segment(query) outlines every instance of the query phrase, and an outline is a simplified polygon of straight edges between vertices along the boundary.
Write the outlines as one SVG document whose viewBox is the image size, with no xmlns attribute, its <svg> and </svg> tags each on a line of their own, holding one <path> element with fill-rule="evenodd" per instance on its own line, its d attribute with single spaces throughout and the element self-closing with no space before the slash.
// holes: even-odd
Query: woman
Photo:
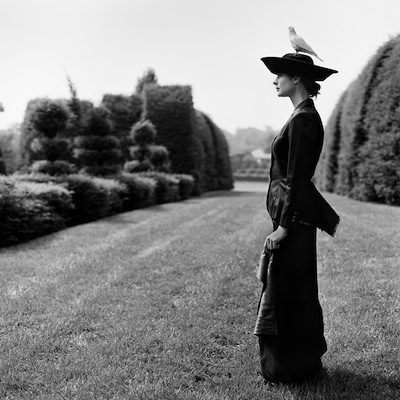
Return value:
<svg viewBox="0 0 400 400">
<path fill-rule="evenodd" d="M 315 65 L 309 56 L 297 54 L 287 54 L 282 57 L 266 57 L 261 59 L 269 70 L 277 76 L 274 83 L 279 97 L 289 97 L 294 107 L 293 113 L 273 142 L 270 173 L 270 183 L 267 196 L 267 208 L 273 223 L 273 232 L 267 236 L 264 246 L 268 250 L 271 257 L 260 303 L 255 333 L 259 338 L 262 371 L 265 380 L 288 382 L 310 378 L 322 368 L 321 359 L 327 348 L 323 332 L 323 321 L 322 312 L 318 298 L 317 276 L 316 231 L 317 227 L 333 235 L 340 218 L 319 193 L 312 182 L 313 177 L 323 144 L 323 124 L 311 98 L 317 96 L 320 86 L 316 81 L 324 80 L 336 71 Z"/>
</svg>

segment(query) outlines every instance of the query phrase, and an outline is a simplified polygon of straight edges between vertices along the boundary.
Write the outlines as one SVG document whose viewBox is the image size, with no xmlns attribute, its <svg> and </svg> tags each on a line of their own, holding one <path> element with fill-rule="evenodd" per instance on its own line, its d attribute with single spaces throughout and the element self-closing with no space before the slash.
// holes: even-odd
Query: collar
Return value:
<svg viewBox="0 0 400 400">
<path fill-rule="evenodd" d="M 306 108 L 309 107 L 314 107 L 314 103 L 312 99 L 310 98 L 308 98 L 306 99 L 300 103 L 299 103 L 295 109 L 295 110 L 300 109 Z"/>
</svg>

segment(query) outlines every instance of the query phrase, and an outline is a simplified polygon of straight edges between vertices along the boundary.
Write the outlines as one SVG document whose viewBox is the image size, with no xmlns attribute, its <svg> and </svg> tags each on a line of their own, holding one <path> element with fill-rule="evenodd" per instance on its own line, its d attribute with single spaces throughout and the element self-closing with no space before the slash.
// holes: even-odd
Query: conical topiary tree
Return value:
<svg viewBox="0 0 400 400">
<path fill-rule="evenodd" d="M 126 163 L 124 169 L 129 172 L 139 172 L 155 170 L 165 172 L 169 171 L 169 151 L 163 146 L 158 146 L 154 144 L 157 132 L 155 126 L 148 120 L 142 120 L 133 125 L 131 132 L 132 139 L 135 145 L 131 149 L 131 153 L 132 161 Z"/>
<path fill-rule="evenodd" d="M 111 123 L 108 117 L 108 111 L 102 107 L 96 107 L 92 106 L 87 108 L 85 121 L 80 128 L 81 135 L 76 138 L 76 144 L 75 155 L 78 164 L 82 172 L 94 175 L 98 175 L 102 176 L 111 175 L 119 172 L 121 168 L 121 152 L 119 146 L 119 140 L 111 134 Z"/>
<path fill-rule="evenodd" d="M 69 116 L 69 112 L 64 101 L 43 99 L 37 103 L 35 108 L 32 112 L 30 122 L 33 129 L 37 135 L 33 140 L 30 147 L 34 153 L 38 153 L 40 159 L 34 162 L 30 169 L 35 172 L 47 173 L 53 175 L 67 174 L 74 171 L 74 167 L 69 161 L 71 158 L 71 152 L 69 140 L 61 136 L 67 127 Z"/>
</svg>

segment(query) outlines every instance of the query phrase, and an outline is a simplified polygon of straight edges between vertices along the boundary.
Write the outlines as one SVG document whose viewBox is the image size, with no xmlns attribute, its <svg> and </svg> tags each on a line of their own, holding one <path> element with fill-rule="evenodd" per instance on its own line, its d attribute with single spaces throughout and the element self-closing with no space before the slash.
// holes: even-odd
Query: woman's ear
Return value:
<svg viewBox="0 0 400 400">
<path fill-rule="evenodd" d="M 292 77 L 293 82 L 294 84 L 298 84 L 300 82 L 301 78 L 301 76 L 296 76 L 296 75 Z"/>
</svg>

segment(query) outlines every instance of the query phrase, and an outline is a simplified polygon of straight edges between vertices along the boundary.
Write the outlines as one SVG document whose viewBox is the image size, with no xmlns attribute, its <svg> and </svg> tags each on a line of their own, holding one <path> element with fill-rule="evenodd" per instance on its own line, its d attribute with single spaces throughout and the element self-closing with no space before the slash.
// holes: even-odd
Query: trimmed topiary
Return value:
<svg viewBox="0 0 400 400">
<path fill-rule="evenodd" d="M 217 190 L 229 190 L 233 188 L 233 176 L 232 172 L 230 159 L 229 154 L 229 149 L 228 144 L 226 138 L 221 129 L 217 127 L 214 123 L 208 116 L 204 115 L 206 121 L 212 133 L 215 151 L 215 165 L 217 184 Z"/>
<path fill-rule="evenodd" d="M 143 177 L 153 178 L 156 182 L 155 195 L 157 204 L 161 204 L 166 203 L 178 201 L 180 200 L 179 195 L 180 190 L 179 187 L 179 180 L 173 175 L 167 174 L 160 172 L 144 172 L 139 175 Z"/>
<path fill-rule="evenodd" d="M 347 95 L 347 90 L 341 96 L 327 123 L 325 130 L 325 137 L 324 144 L 316 174 L 316 180 L 319 187 L 324 191 L 333 192 L 337 186 L 338 164 L 338 156 L 340 151 L 341 133 L 341 129 L 340 129 L 344 103 Z"/>
<path fill-rule="evenodd" d="M 25 183 L 15 182 L 9 179 L 0 181 L 0 247 L 17 244 L 62 229 L 66 226 L 64 218 L 54 210 L 65 211 L 71 203 L 66 200 L 69 196 L 67 192 L 62 192 L 62 188 L 44 188 L 44 186 L 36 186 L 34 191 Z M 64 200 L 63 207 L 61 199 L 62 195 Z M 54 194 L 58 191 L 58 197 Z"/>
<path fill-rule="evenodd" d="M 400 124 L 398 116 L 400 112 L 400 72 L 398 67 L 400 60 L 400 35 L 383 44 L 371 59 L 358 77 L 349 87 L 342 106 L 342 112 L 340 120 L 340 142 L 338 146 L 337 162 L 338 166 L 335 185 L 335 191 L 360 200 L 381 202 L 400 205 L 400 176 L 398 172 L 400 163 Z"/>
<path fill-rule="evenodd" d="M 118 138 L 120 142 L 120 148 L 123 160 L 126 161 L 130 160 L 130 153 L 129 149 L 133 142 L 130 134 L 132 125 L 139 121 L 141 118 L 143 106 L 143 101 L 141 96 L 135 95 L 128 96 L 105 94 L 100 105 L 109 111 L 109 117 L 112 124 L 112 134 Z"/>
<path fill-rule="evenodd" d="M 174 174 L 174 176 L 179 182 L 179 196 L 180 200 L 185 200 L 190 198 L 194 193 L 195 184 L 195 180 L 192 176 L 185 174 Z"/>
<path fill-rule="evenodd" d="M 156 144 L 164 146 L 168 149 L 171 163 L 171 171 L 177 173 L 186 173 L 194 176 L 198 171 L 197 155 L 194 138 L 194 115 L 193 104 L 190 86 L 177 86 L 149 86 L 145 88 L 144 93 L 145 102 L 144 105 L 144 117 L 152 122 L 155 126 L 157 131 L 157 135 L 155 140 Z"/>
<path fill-rule="evenodd" d="M 92 107 L 89 111 L 89 116 L 81 131 L 82 136 L 78 137 L 75 141 L 76 145 L 75 154 L 78 164 L 83 172 L 88 174 L 104 176 L 117 173 L 121 168 L 122 158 L 118 139 L 111 135 L 111 123 L 108 117 L 108 113 L 106 109 L 99 107 Z"/>
<path fill-rule="evenodd" d="M 133 125 L 131 132 L 131 135 L 134 143 L 140 147 L 145 147 L 153 144 L 156 137 L 157 132 L 155 126 L 148 120 L 142 120 Z"/>
<path fill-rule="evenodd" d="M 72 158 L 71 147 L 71 141 L 66 136 L 67 127 L 70 114 L 66 102 L 62 100 L 38 99 L 29 102 L 27 108 L 21 130 L 21 143 L 22 163 L 26 166 L 30 165 L 33 161 L 45 159 L 49 161 L 62 160 L 71 162 Z"/>
<path fill-rule="evenodd" d="M 76 173 L 76 167 L 70 163 L 62 160 L 57 160 L 53 162 L 44 160 L 40 160 L 33 163 L 30 169 L 31 172 L 35 173 L 39 173 L 52 175 L 56 176 L 61 175 L 65 175 L 69 174 Z"/>
<path fill-rule="evenodd" d="M 37 131 L 42 133 L 45 137 L 50 139 L 55 138 L 58 133 L 63 131 L 66 129 L 67 123 L 69 116 L 68 110 L 64 102 L 47 99 L 44 99 L 38 104 L 32 117 L 32 125 Z"/>
<path fill-rule="evenodd" d="M 125 163 L 124 167 L 124 171 L 129 173 L 133 173 L 151 171 L 153 170 L 153 166 L 151 162 L 147 159 L 146 159 L 142 161 L 135 160 Z"/>
<path fill-rule="evenodd" d="M 137 174 L 133 174 L 125 172 L 115 177 L 115 178 L 126 186 L 127 190 L 127 195 L 125 198 L 125 203 L 124 205 L 125 209 L 130 210 L 139 208 L 148 207 L 156 204 L 156 197 L 155 192 L 157 183 L 155 179 L 148 177 L 141 176 Z"/>
</svg>

